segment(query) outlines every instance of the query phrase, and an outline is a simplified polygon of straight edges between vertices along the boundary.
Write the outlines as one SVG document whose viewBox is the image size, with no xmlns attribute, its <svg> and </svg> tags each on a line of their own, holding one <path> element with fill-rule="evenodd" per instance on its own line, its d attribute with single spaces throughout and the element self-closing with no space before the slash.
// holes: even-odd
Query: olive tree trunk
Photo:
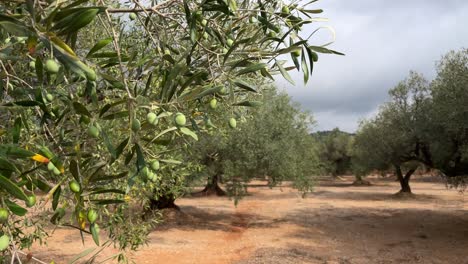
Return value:
<svg viewBox="0 0 468 264">
<path fill-rule="evenodd" d="M 406 173 L 403 177 L 403 174 L 400 165 L 395 165 L 395 167 L 397 178 L 400 183 L 401 187 L 401 191 L 400 189 L 399 193 L 412 193 L 409 183 L 411 177 L 416 170 L 415 168 L 408 171 Z"/>
<path fill-rule="evenodd" d="M 372 184 L 368 181 L 363 179 L 362 175 L 356 174 L 355 175 L 355 180 L 352 184 L 352 185 L 359 186 L 369 186 Z"/>
<path fill-rule="evenodd" d="M 201 195 L 208 196 L 213 195 L 220 196 L 224 196 L 226 195 L 226 191 L 223 190 L 219 185 L 220 180 L 220 176 L 217 174 L 216 174 L 209 179 L 206 186 L 205 187 L 200 193 Z"/>
<path fill-rule="evenodd" d="M 175 203 L 175 197 L 171 195 L 167 195 L 169 196 L 164 196 L 160 197 L 157 199 L 150 199 L 150 209 L 153 210 L 158 210 L 171 208 L 172 209 L 180 210 L 180 209 Z"/>
</svg>

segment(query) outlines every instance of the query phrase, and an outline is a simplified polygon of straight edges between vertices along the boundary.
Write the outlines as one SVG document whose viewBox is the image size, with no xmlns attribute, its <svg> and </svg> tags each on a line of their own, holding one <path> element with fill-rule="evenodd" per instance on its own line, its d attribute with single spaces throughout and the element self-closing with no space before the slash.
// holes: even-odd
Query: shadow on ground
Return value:
<svg viewBox="0 0 468 264">
<path fill-rule="evenodd" d="M 168 230 L 172 229 L 187 230 L 208 230 L 230 232 L 237 232 L 239 228 L 247 229 L 248 228 L 272 228 L 277 227 L 278 223 L 284 222 L 284 219 L 277 219 L 265 217 L 254 213 L 235 212 L 235 213 L 220 210 L 204 209 L 193 206 L 181 206 L 181 211 L 172 210 L 169 212 L 165 212 L 166 218 L 165 222 L 157 227 L 156 230 Z"/>
<path fill-rule="evenodd" d="M 433 202 L 439 198 L 435 195 L 421 194 L 417 194 L 409 196 L 404 196 L 396 195 L 396 193 L 387 193 L 375 191 L 371 192 L 353 191 L 335 191 L 323 190 L 319 190 L 311 193 L 310 195 L 320 199 L 339 199 L 351 201 L 378 201 L 391 200 L 403 202 L 405 201 L 414 202 L 412 201 L 424 202 Z"/>
<path fill-rule="evenodd" d="M 268 259 L 268 263 L 278 264 L 301 263 L 441 263 L 468 263 L 468 256 L 465 251 L 468 246 L 468 213 L 462 209 L 455 214 L 451 212 L 441 212 L 430 210 L 404 209 L 356 208 L 330 208 L 317 210 L 302 209 L 296 210 L 286 217 L 285 221 L 301 227 L 299 231 L 290 232 L 289 236 L 304 243 L 288 243 L 287 247 L 278 248 L 266 247 L 258 249 L 247 259 L 235 263 L 244 264 L 267 263 L 263 260 Z M 450 260 L 446 258 L 446 254 L 451 256 Z M 434 251 L 434 246 L 438 251 Z"/>
</svg>

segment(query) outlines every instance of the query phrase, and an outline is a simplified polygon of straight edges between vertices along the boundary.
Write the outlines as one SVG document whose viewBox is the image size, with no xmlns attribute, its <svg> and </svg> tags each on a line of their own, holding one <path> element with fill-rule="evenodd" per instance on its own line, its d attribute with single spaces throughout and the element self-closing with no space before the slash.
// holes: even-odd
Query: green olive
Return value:
<svg viewBox="0 0 468 264">
<path fill-rule="evenodd" d="M 52 102 L 54 100 L 54 96 L 52 94 L 48 93 L 46 95 L 46 100 L 50 102 Z"/>
<path fill-rule="evenodd" d="M 4 236 L 0 236 L 0 252 L 1 252 L 8 248 L 10 243 L 10 238 L 6 235 L 2 235 Z"/>
<path fill-rule="evenodd" d="M 159 120 L 156 114 L 151 112 L 147 114 L 147 122 L 152 125 L 157 125 L 159 121 Z"/>
<path fill-rule="evenodd" d="M 299 57 L 301 54 L 301 50 L 294 50 L 291 52 L 292 56 L 297 57 Z"/>
<path fill-rule="evenodd" d="M 30 195 L 32 196 L 29 196 L 27 201 L 26 202 L 27 207 L 31 207 L 35 205 L 36 203 L 36 196 L 34 195 Z"/>
<path fill-rule="evenodd" d="M 57 168 L 56 167 L 53 169 L 53 173 L 56 175 L 60 175 L 61 173 L 61 171 Z"/>
<path fill-rule="evenodd" d="M 211 109 L 216 109 L 217 107 L 217 100 L 214 98 L 210 100 L 209 104 Z"/>
<path fill-rule="evenodd" d="M 80 122 L 87 125 L 88 124 L 90 123 L 90 118 L 88 116 L 84 115 L 83 114 L 80 118 Z"/>
<path fill-rule="evenodd" d="M 176 113 L 175 118 L 175 122 L 177 126 L 184 126 L 186 123 L 186 119 L 185 115 L 179 112 L 180 113 Z"/>
<path fill-rule="evenodd" d="M 50 171 L 52 171 L 56 168 L 54 164 L 51 162 L 50 161 L 47 165 L 47 169 Z"/>
<path fill-rule="evenodd" d="M 96 138 L 99 136 L 99 132 L 98 128 L 92 125 L 88 127 L 88 134 L 93 137 Z"/>
<path fill-rule="evenodd" d="M 203 15 L 202 11 L 196 11 L 194 14 L 195 18 L 199 21 L 201 21 L 203 19 Z"/>
<path fill-rule="evenodd" d="M 135 119 L 132 120 L 132 126 L 131 128 L 133 132 L 138 132 L 141 128 L 141 124 L 139 120 L 135 118 Z"/>
<path fill-rule="evenodd" d="M 157 177 L 155 173 L 153 172 L 149 172 L 147 176 L 147 177 L 150 181 L 155 182 L 157 179 Z"/>
<path fill-rule="evenodd" d="M 87 214 L 87 218 L 88 220 L 91 224 L 95 223 L 98 217 L 98 214 L 95 210 L 91 209 L 90 209 Z"/>
<path fill-rule="evenodd" d="M 69 185 L 70 190 L 75 193 L 79 193 L 81 190 L 80 184 L 75 180 L 74 180 L 70 182 Z"/>
<path fill-rule="evenodd" d="M 160 164 L 158 160 L 154 160 L 151 164 L 151 169 L 155 171 L 159 170 L 160 168 Z"/>
<path fill-rule="evenodd" d="M 6 223 L 8 219 L 9 215 L 9 211 L 8 210 L 4 208 L 0 208 L 0 224 Z"/>
<path fill-rule="evenodd" d="M 317 53 L 315 52 L 310 53 L 312 54 L 312 58 L 314 62 L 317 62 L 319 58 Z"/>
<path fill-rule="evenodd" d="M 47 59 L 45 65 L 45 69 L 48 73 L 53 74 L 54 74 L 58 73 L 59 69 L 59 65 L 54 61 L 56 60 L 51 59 Z"/>
<path fill-rule="evenodd" d="M 229 93 L 226 87 L 223 86 L 220 90 L 219 93 L 222 95 L 227 95 Z"/>
<path fill-rule="evenodd" d="M 229 121 L 229 126 L 232 128 L 236 128 L 237 124 L 237 122 L 235 118 L 230 118 Z"/>
</svg>

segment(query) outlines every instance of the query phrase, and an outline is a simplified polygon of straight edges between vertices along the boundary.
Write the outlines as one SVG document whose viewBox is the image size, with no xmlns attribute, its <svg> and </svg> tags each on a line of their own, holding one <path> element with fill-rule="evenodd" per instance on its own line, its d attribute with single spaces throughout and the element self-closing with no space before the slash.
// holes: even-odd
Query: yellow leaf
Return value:
<svg viewBox="0 0 468 264">
<path fill-rule="evenodd" d="M 191 115 L 194 117 L 195 117 L 203 115 L 203 113 L 201 112 L 195 112 Z"/>
<path fill-rule="evenodd" d="M 64 42 L 62 40 L 55 36 L 53 36 L 50 38 L 52 42 L 53 42 L 69 54 L 74 57 L 76 57 L 76 55 L 72 49 Z"/>
<path fill-rule="evenodd" d="M 30 158 L 32 159 L 39 162 L 44 163 L 49 163 L 49 159 L 39 154 L 36 154 Z"/>
</svg>

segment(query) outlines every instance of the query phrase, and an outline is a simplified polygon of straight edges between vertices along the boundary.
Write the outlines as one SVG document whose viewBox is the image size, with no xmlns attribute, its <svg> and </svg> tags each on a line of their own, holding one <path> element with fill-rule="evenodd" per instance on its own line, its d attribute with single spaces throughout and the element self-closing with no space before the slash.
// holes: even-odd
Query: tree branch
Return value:
<svg viewBox="0 0 468 264">
<path fill-rule="evenodd" d="M 156 10 L 163 9 L 168 7 L 173 3 L 179 1 L 177 0 L 167 0 L 151 7 L 145 8 L 109 8 L 108 7 L 107 12 L 112 13 L 132 13 L 147 12 L 151 12 L 160 13 Z"/>
</svg>

